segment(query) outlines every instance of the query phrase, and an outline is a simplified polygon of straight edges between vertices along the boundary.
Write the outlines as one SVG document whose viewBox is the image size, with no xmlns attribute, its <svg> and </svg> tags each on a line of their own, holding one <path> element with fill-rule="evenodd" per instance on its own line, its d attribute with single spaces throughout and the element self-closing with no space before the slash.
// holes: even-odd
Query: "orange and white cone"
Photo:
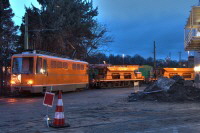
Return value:
<svg viewBox="0 0 200 133">
<path fill-rule="evenodd" d="M 58 102 L 56 108 L 56 110 L 54 120 L 52 124 L 50 124 L 51 127 L 60 128 L 65 127 L 69 127 L 70 125 L 65 123 L 64 114 L 63 102 L 62 97 L 62 93 L 63 92 L 59 91 L 58 98 Z"/>
</svg>

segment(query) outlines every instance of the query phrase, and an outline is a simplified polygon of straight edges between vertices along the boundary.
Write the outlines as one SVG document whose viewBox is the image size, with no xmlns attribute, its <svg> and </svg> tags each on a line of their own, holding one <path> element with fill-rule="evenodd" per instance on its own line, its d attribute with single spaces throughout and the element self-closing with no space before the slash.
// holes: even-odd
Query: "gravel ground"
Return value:
<svg viewBox="0 0 200 133">
<path fill-rule="evenodd" d="M 59 129 L 46 127 L 45 122 L 43 119 L 46 114 L 46 108 L 42 104 L 43 100 L 43 96 L 38 96 L 22 98 L 0 98 L 0 133 L 63 133 L 126 133 L 180 133 L 186 133 L 190 132 L 195 133 L 200 133 L 200 104 L 196 102 L 174 103 L 147 101 L 127 102 L 127 98 L 133 90 L 132 88 L 116 88 L 114 89 L 98 89 L 67 93 L 63 94 L 63 98 L 65 114 L 65 121 L 69 123 L 72 126 L 68 128 L 61 128 Z M 57 100 L 57 96 L 56 95 L 53 108 L 49 108 L 49 115 L 52 119 L 55 112 L 55 108 Z"/>
</svg>

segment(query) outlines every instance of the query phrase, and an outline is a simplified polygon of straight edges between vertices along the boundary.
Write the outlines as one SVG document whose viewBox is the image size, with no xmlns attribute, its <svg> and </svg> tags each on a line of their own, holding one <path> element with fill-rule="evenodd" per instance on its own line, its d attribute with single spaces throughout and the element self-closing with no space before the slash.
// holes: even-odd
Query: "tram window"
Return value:
<svg viewBox="0 0 200 133">
<path fill-rule="evenodd" d="M 56 61 L 51 61 L 51 68 L 56 68 Z"/>
<path fill-rule="evenodd" d="M 38 58 L 37 61 L 36 69 L 36 73 L 43 73 L 42 66 L 42 58 Z"/>
<path fill-rule="evenodd" d="M 63 68 L 68 69 L 68 65 L 65 61 L 63 64 Z"/>
<path fill-rule="evenodd" d="M 76 70 L 76 64 L 72 64 L 72 69 L 75 70 Z"/>
<path fill-rule="evenodd" d="M 28 74 L 33 73 L 33 57 L 24 57 L 22 58 L 14 58 L 13 61 L 13 67 L 12 69 L 13 73 L 18 74 L 22 73 L 23 75 L 23 73 Z"/>
<path fill-rule="evenodd" d="M 53 61 L 51 61 L 51 68 L 54 68 L 53 63 Z"/>
<path fill-rule="evenodd" d="M 47 73 L 47 60 L 45 58 L 43 61 L 43 73 Z"/>
<path fill-rule="evenodd" d="M 80 70 L 80 64 L 77 64 L 77 70 Z"/>
<path fill-rule="evenodd" d="M 62 62 L 57 61 L 57 62 L 56 65 L 57 63 L 57 68 L 62 68 Z"/>
<path fill-rule="evenodd" d="M 82 63 L 81 68 L 81 70 L 84 70 L 84 65 Z"/>
</svg>

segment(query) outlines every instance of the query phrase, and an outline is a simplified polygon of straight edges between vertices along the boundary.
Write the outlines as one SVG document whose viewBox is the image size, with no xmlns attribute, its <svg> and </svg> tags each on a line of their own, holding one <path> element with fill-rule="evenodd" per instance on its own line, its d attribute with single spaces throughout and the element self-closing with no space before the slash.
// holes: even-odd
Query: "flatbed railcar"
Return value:
<svg viewBox="0 0 200 133">
<path fill-rule="evenodd" d="M 11 63 L 11 92 L 16 92 L 16 91 L 20 92 L 41 93 L 47 91 L 54 91 L 61 90 L 64 92 L 70 91 L 74 91 L 77 89 L 83 88 L 87 88 L 87 87 L 89 83 L 88 76 L 88 63 L 83 61 L 75 60 L 48 55 L 38 53 L 34 51 L 32 52 L 24 52 L 21 54 L 16 54 L 12 56 Z"/>
</svg>

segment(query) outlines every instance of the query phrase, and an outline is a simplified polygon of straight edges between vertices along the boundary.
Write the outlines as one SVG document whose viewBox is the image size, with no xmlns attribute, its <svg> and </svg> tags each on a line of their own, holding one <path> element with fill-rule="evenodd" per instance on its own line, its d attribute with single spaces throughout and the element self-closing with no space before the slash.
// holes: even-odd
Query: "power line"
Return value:
<svg viewBox="0 0 200 133">
<path fill-rule="evenodd" d="M 15 15 L 14 17 L 16 17 L 21 19 L 23 18 Z"/>
</svg>

